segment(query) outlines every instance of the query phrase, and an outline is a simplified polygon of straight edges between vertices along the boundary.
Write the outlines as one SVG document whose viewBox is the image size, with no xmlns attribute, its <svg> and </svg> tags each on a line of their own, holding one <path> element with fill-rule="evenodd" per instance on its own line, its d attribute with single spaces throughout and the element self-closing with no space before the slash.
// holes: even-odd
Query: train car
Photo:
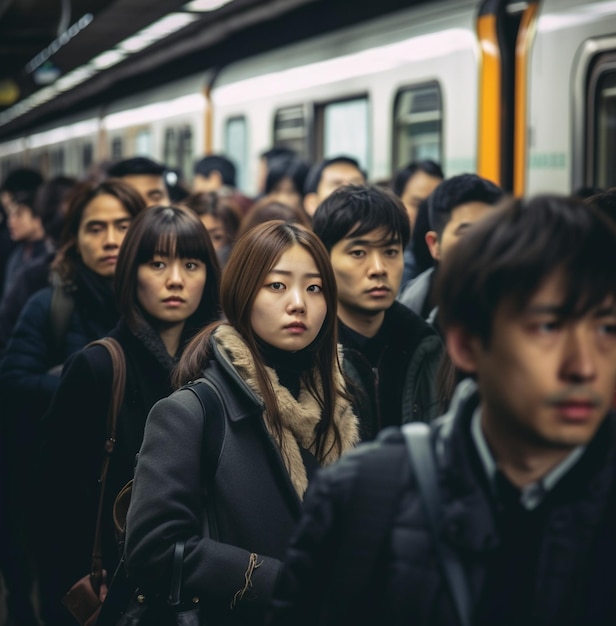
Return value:
<svg viewBox="0 0 616 626">
<path fill-rule="evenodd" d="M 256 191 L 258 155 L 273 145 L 287 145 L 311 161 L 341 153 L 354 155 L 367 170 L 372 181 L 387 180 L 397 168 L 419 157 L 440 160 L 447 175 L 474 170 L 518 194 L 547 191 L 570 192 L 583 186 L 606 187 L 616 186 L 616 170 L 612 165 L 616 148 L 616 4 L 610 0 L 581 3 L 574 0 L 448 0 L 419 4 L 365 23 L 306 40 L 219 68 L 204 68 L 203 73 L 109 103 L 0 145 L 1 174 L 19 162 L 39 166 L 49 175 L 61 172 L 82 176 L 95 161 L 147 154 L 183 171 L 190 178 L 193 161 L 208 152 L 225 152 L 238 164 L 240 187 L 250 194 Z"/>
</svg>

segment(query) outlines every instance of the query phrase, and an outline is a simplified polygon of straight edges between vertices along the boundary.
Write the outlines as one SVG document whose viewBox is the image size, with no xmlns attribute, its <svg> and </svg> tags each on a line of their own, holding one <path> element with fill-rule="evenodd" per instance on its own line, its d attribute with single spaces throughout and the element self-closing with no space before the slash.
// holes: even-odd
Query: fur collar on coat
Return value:
<svg viewBox="0 0 616 626">
<path fill-rule="evenodd" d="M 314 454 L 314 431 L 321 418 L 321 409 L 317 400 L 301 381 L 299 398 L 297 401 L 287 388 L 280 384 L 277 374 L 272 368 L 266 367 L 277 400 L 282 421 L 282 433 L 281 450 L 284 463 L 297 493 L 302 499 L 308 485 L 308 480 L 300 449 L 300 445 Z M 216 329 L 213 338 L 221 355 L 229 361 L 242 379 L 261 400 L 262 395 L 258 386 L 254 361 L 248 347 L 238 332 L 228 324 L 223 324 Z M 339 430 L 343 452 L 348 451 L 359 442 L 358 421 L 348 400 L 338 396 L 334 418 L 334 422 Z M 334 445 L 334 435 L 331 428 L 327 435 L 324 448 L 326 452 L 322 458 L 318 458 L 320 465 L 328 465 L 340 458 Z M 271 436 L 276 440 L 275 429 L 264 411 L 264 422 Z M 344 382 L 341 372 L 337 371 L 335 375 L 336 382 L 340 390 L 344 392 Z M 314 379 L 319 380 L 318 373 Z"/>
</svg>

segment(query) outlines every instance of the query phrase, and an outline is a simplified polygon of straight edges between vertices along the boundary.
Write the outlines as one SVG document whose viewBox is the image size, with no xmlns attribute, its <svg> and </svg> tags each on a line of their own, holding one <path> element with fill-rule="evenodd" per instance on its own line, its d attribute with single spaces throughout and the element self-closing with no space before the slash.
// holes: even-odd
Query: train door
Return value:
<svg viewBox="0 0 616 626">
<path fill-rule="evenodd" d="M 609 189 L 616 186 L 616 37 L 612 36 L 598 40 L 585 41 L 578 65 L 575 88 L 578 93 L 575 104 L 575 129 L 573 153 L 576 157 L 572 174 L 574 189 L 589 188 Z"/>
<path fill-rule="evenodd" d="M 539 0 L 516 2 L 508 0 L 482 0 L 477 19 L 477 32 L 481 58 L 480 93 L 478 117 L 479 140 L 478 145 L 478 174 L 492 180 L 507 190 L 521 196 L 525 190 L 528 132 L 527 108 L 528 64 L 538 10 Z"/>
</svg>

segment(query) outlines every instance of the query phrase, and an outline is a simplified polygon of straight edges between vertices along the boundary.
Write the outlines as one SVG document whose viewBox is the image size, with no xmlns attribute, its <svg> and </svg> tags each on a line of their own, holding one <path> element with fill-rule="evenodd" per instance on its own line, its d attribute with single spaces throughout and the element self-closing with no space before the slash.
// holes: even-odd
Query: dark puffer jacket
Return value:
<svg viewBox="0 0 616 626">
<path fill-rule="evenodd" d="M 378 342 L 377 364 L 370 361 L 357 341 L 355 333 L 339 323 L 339 340 L 343 347 L 344 361 L 343 368 L 352 385 L 351 389 L 356 400 L 356 412 L 360 420 L 361 437 L 363 441 L 372 440 L 380 430 L 388 426 L 396 426 L 413 421 L 430 421 L 438 415 L 438 404 L 435 387 L 435 382 L 442 351 L 442 342 L 434 329 L 417 315 L 396 301 L 386 312 L 382 327 L 373 341 Z"/>
<path fill-rule="evenodd" d="M 0 396 L 4 400 L 1 415 L 6 436 L 0 453 L 4 455 L 9 469 L 10 493 L 9 511 L 15 526 L 26 530 L 28 549 L 34 554 L 33 545 L 41 523 L 47 520 L 38 516 L 36 509 L 38 446 L 40 420 L 49 406 L 60 381 L 58 373 L 65 360 L 88 343 L 105 335 L 116 325 L 118 318 L 110 281 L 95 274 L 80 264 L 73 287 L 74 304 L 63 341 L 56 345 L 51 329 L 51 306 L 53 289 L 49 287 L 38 292 L 29 299 L 13 331 L 0 365 Z M 15 543 L 15 536 L 8 540 Z M 88 411 L 84 406 L 84 418 Z"/>
<path fill-rule="evenodd" d="M 78 270 L 74 283 L 66 286 L 74 300 L 74 307 L 71 313 L 66 333 L 59 346 L 55 345 L 51 329 L 51 312 L 53 288 L 48 287 L 34 294 L 28 301 L 13 331 L 0 364 L 0 386 L 10 391 L 10 395 L 20 394 L 20 405 L 27 400 L 33 418 L 39 419 L 48 407 L 59 382 L 57 374 L 51 373 L 52 369 L 62 365 L 68 357 L 91 341 L 106 335 L 117 324 L 118 316 L 110 280 L 101 277 L 81 265 Z"/>
<path fill-rule="evenodd" d="M 275 594 L 269 626 L 333 626 L 339 624 L 405 626 L 454 626 L 458 623 L 439 567 L 402 436 L 398 430 L 391 429 L 381 434 L 378 443 L 364 444 L 333 467 L 321 471 L 306 496 L 303 516 L 291 542 Z M 478 400 L 474 392 L 454 407 L 453 412 L 433 424 L 432 436 L 438 462 L 443 501 L 443 521 L 439 537 L 453 547 L 464 563 L 475 613 L 472 625 L 605 626 L 616 623 L 616 542 L 613 529 L 616 522 L 616 414 L 610 413 L 579 461 L 546 497 L 534 571 L 512 573 L 502 588 L 494 588 L 493 572 L 503 573 L 499 559 L 504 549 L 498 529 L 498 511 L 470 435 L 470 422 Z M 371 538 L 370 522 L 352 519 L 346 512 L 353 509 L 357 479 L 363 465 L 376 456 L 400 469 L 400 492 L 394 496 L 399 501 L 389 524 L 390 530 L 370 561 L 363 557 L 370 552 L 365 545 L 345 546 L 352 524 L 366 524 L 365 536 Z M 527 536 L 516 536 L 504 552 L 515 560 L 515 550 L 527 551 Z M 531 591 L 520 606 L 512 602 L 521 587 Z M 362 584 L 350 584 L 357 571 L 362 573 Z M 503 605 L 494 604 L 494 597 L 504 597 Z"/>
</svg>

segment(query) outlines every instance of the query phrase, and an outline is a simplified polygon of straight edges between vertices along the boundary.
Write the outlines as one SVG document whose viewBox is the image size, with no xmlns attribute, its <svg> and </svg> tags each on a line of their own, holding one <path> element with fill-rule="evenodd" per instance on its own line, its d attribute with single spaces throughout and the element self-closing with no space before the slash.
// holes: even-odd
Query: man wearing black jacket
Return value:
<svg viewBox="0 0 616 626">
<path fill-rule="evenodd" d="M 461 381 L 448 413 L 431 424 L 430 444 L 437 468 L 441 521 L 436 527 L 437 542 L 447 547 L 462 568 L 473 626 L 607 626 L 616 623 L 616 414 L 610 409 L 616 381 L 616 229 L 604 216 L 574 200 L 557 196 L 542 196 L 528 201 L 516 200 L 473 227 L 443 263 L 437 287 L 440 318 L 452 360 L 476 379 Z M 271 626 L 321 624 L 448 626 L 459 624 L 439 559 L 401 432 L 392 428 L 373 444 L 363 446 L 317 476 L 304 501 L 304 514 L 291 544 L 273 605 Z M 366 516 L 355 515 L 361 498 Z"/>
<path fill-rule="evenodd" d="M 399 199 L 389 191 L 381 188 L 361 186 L 346 186 L 335 191 L 318 207 L 313 220 L 313 229 L 328 249 L 336 278 L 338 293 L 339 338 L 344 354 L 343 369 L 353 384 L 363 440 L 371 440 L 384 427 L 419 420 L 427 421 L 436 416 L 437 406 L 434 389 L 435 376 L 442 350 L 441 341 L 431 327 L 417 315 L 395 301 L 404 268 L 403 251 L 410 237 L 410 226 L 406 210 Z"/>
</svg>

